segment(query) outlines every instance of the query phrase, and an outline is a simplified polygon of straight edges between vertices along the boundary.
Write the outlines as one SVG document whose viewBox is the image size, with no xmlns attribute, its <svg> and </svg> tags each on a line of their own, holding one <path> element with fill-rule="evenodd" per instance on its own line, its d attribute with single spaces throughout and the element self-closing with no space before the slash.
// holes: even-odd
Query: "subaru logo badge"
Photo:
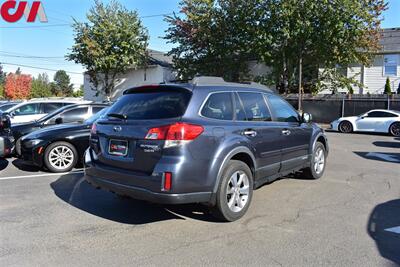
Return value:
<svg viewBox="0 0 400 267">
<path fill-rule="evenodd" d="M 121 132 L 122 131 L 122 127 L 120 126 L 116 126 L 113 128 L 115 132 Z"/>
</svg>

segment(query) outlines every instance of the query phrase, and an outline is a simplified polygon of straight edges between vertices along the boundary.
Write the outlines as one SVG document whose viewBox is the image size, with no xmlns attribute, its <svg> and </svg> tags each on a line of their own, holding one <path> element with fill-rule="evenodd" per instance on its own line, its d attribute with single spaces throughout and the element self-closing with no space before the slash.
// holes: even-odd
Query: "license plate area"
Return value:
<svg viewBox="0 0 400 267">
<path fill-rule="evenodd" d="M 124 140 L 122 140 L 110 139 L 109 142 L 108 152 L 110 155 L 126 157 L 128 153 L 128 141 Z"/>
</svg>

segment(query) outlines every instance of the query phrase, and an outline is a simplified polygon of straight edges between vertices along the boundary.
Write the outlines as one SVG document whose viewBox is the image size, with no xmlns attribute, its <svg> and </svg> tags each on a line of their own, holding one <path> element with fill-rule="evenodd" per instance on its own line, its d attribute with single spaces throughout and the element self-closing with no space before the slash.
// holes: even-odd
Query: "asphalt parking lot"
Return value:
<svg viewBox="0 0 400 267">
<path fill-rule="evenodd" d="M 243 219 L 233 223 L 221 223 L 214 220 L 202 205 L 160 206 L 129 199 L 120 199 L 111 193 L 92 188 L 82 178 L 82 172 L 78 170 L 71 174 L 53 175 L 22 164 L 19 160 L 1 161 L 0 170 L 0 266 L 53 266 L 162 265 L 235 265 L 270 266 L 400 266 L 400 140 L 390 136 L 328 133 L 331 150 L 327 169 L 324 177 L 316 181 L 289 178 L 276 181 L 257 190 L 248 213 Z"/>
</svg>

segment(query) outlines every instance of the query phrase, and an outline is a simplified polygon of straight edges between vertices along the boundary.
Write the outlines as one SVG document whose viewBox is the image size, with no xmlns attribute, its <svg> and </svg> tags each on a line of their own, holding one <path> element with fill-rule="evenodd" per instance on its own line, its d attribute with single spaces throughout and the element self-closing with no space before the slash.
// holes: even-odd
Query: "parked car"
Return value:
<svg viewBox="0 0 400 267">
<path fill-rule="evenodd" d="M 388 133 L 399 138 L 400 134 L 400 111 L 375 109 L 377 110 L 372 110 L 358 116 L 344 117 L 340 118 L 336 120 L 331 123 L 331 130 L 338 131 L 343 133 L 360 132 L 369 132 L 384 133 Z"/>
<path fill-rule="evenodd" d="M 11 152 L 13 145 L 10 140 L 12 139 L 11 128 L 11 124 L 10 119 L 8 114 L 6 114 L 0 113 L 0 158 L 3 158 L 8 156 L 12 153 Z"/>
<path fill-rule="evenodd" d="M 65 99 L 57 100 L 50 100 L 44 99 L 46 100 L 32 100 L 21 103 L 14 106 L 4 111 L 6 113 L 10 114 L 11 119 L 11 123 L 19 123 L 30 122 L 36 120 L 38 120 L 62 107 L 73 104 L 82 103 L 82 100 Z"/>
<path fill-rule="evenodd" d="M 81 123 L 83 122 L 103 109 L 109 105 L 98 103 L 89 103 L 87 104 L 74 104 L 66 106 L 55 111 L 38 120 L 30 122 L 11 125 L 11 131 L 15 141 L 23 136 L 37 130 L 58 124 L 69 123 Z"/>
<path fill-rule="evenodd" d="M 110 109 L 105 116 L 97 121 L 92 127 L 90 146 L 85 156 L 85 179 L 93 185 L 125 196 L 164 204 L 205 203 L 211 207 L 215 215 L 223 220 L 232 221 L 239 219 L 246 213 L 253 195 L 253 189 L 293 172 L 302 170 L 305 177 L 317 179 L 324 174 L 328 152 L 328 144 L 324 131 L 312 122 L 309 114 L 299 115 L 286 101 L 269 89 L 258 84 L 245 84 L 227 83 L 221 78 L 200 77 L 188 84 L 165 84 L 139 87 L 125 91 L 123 95 Z"/>
<path fill-rule="evenodd" d="M 31 133 L 21 138 L 21 140 L 17 143 L 16 148 L 18 155 L 24 160 L 40 167 L 44 167 L 51 172 L 59 173 L 63 172 L 67 172 L 73 169 L 78 164 L 83 162 L 83 156 L 86 149 L 88 149 L 90 132 L 92 124 L 101 116 L 104 115 L 107 109 L 103 105 L 103 109 L 82 123 L 74 123 L 58 125 L 42 129 Z"/>
<path fill-rule="evenodd" d="M 10 101 L 12 102 L 4 102 L 0 104 L 0 112 L 4 112 L 9 109 L 10 109 L 15 106 L 21 103 L 22 102 L 14 102 Z"/>
</svg>

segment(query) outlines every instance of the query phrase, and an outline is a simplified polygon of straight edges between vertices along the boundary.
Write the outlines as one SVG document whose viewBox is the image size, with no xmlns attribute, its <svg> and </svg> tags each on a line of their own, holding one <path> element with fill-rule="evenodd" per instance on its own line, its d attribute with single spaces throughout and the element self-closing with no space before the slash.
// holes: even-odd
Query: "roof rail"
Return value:
<svg viewBox="0 0 400 267">
<path fill-rule="evenodd" d="M 193 84 L 198 86 L 201 85 L 230 85 L 239 84 L 245 87 L 259 89 L 267 91 L 274 93 L 276 93 L 276 90 L 269 88 L 269 87 L 259 83 L 253 82 L 242 82 L 236 83 L 226 82 L 222 77 L 206 76 L 198 76 L 200 77 L 196 77 L 190 82 Z"/>
<path fill-rule="evenodd" d="M 193 79 L 191 83 L 195 85 L 215 84 L 219 84 L 223 85 L 227 83 L 222 77 L 206 76 L 198 76 Z"/>
</svg>

